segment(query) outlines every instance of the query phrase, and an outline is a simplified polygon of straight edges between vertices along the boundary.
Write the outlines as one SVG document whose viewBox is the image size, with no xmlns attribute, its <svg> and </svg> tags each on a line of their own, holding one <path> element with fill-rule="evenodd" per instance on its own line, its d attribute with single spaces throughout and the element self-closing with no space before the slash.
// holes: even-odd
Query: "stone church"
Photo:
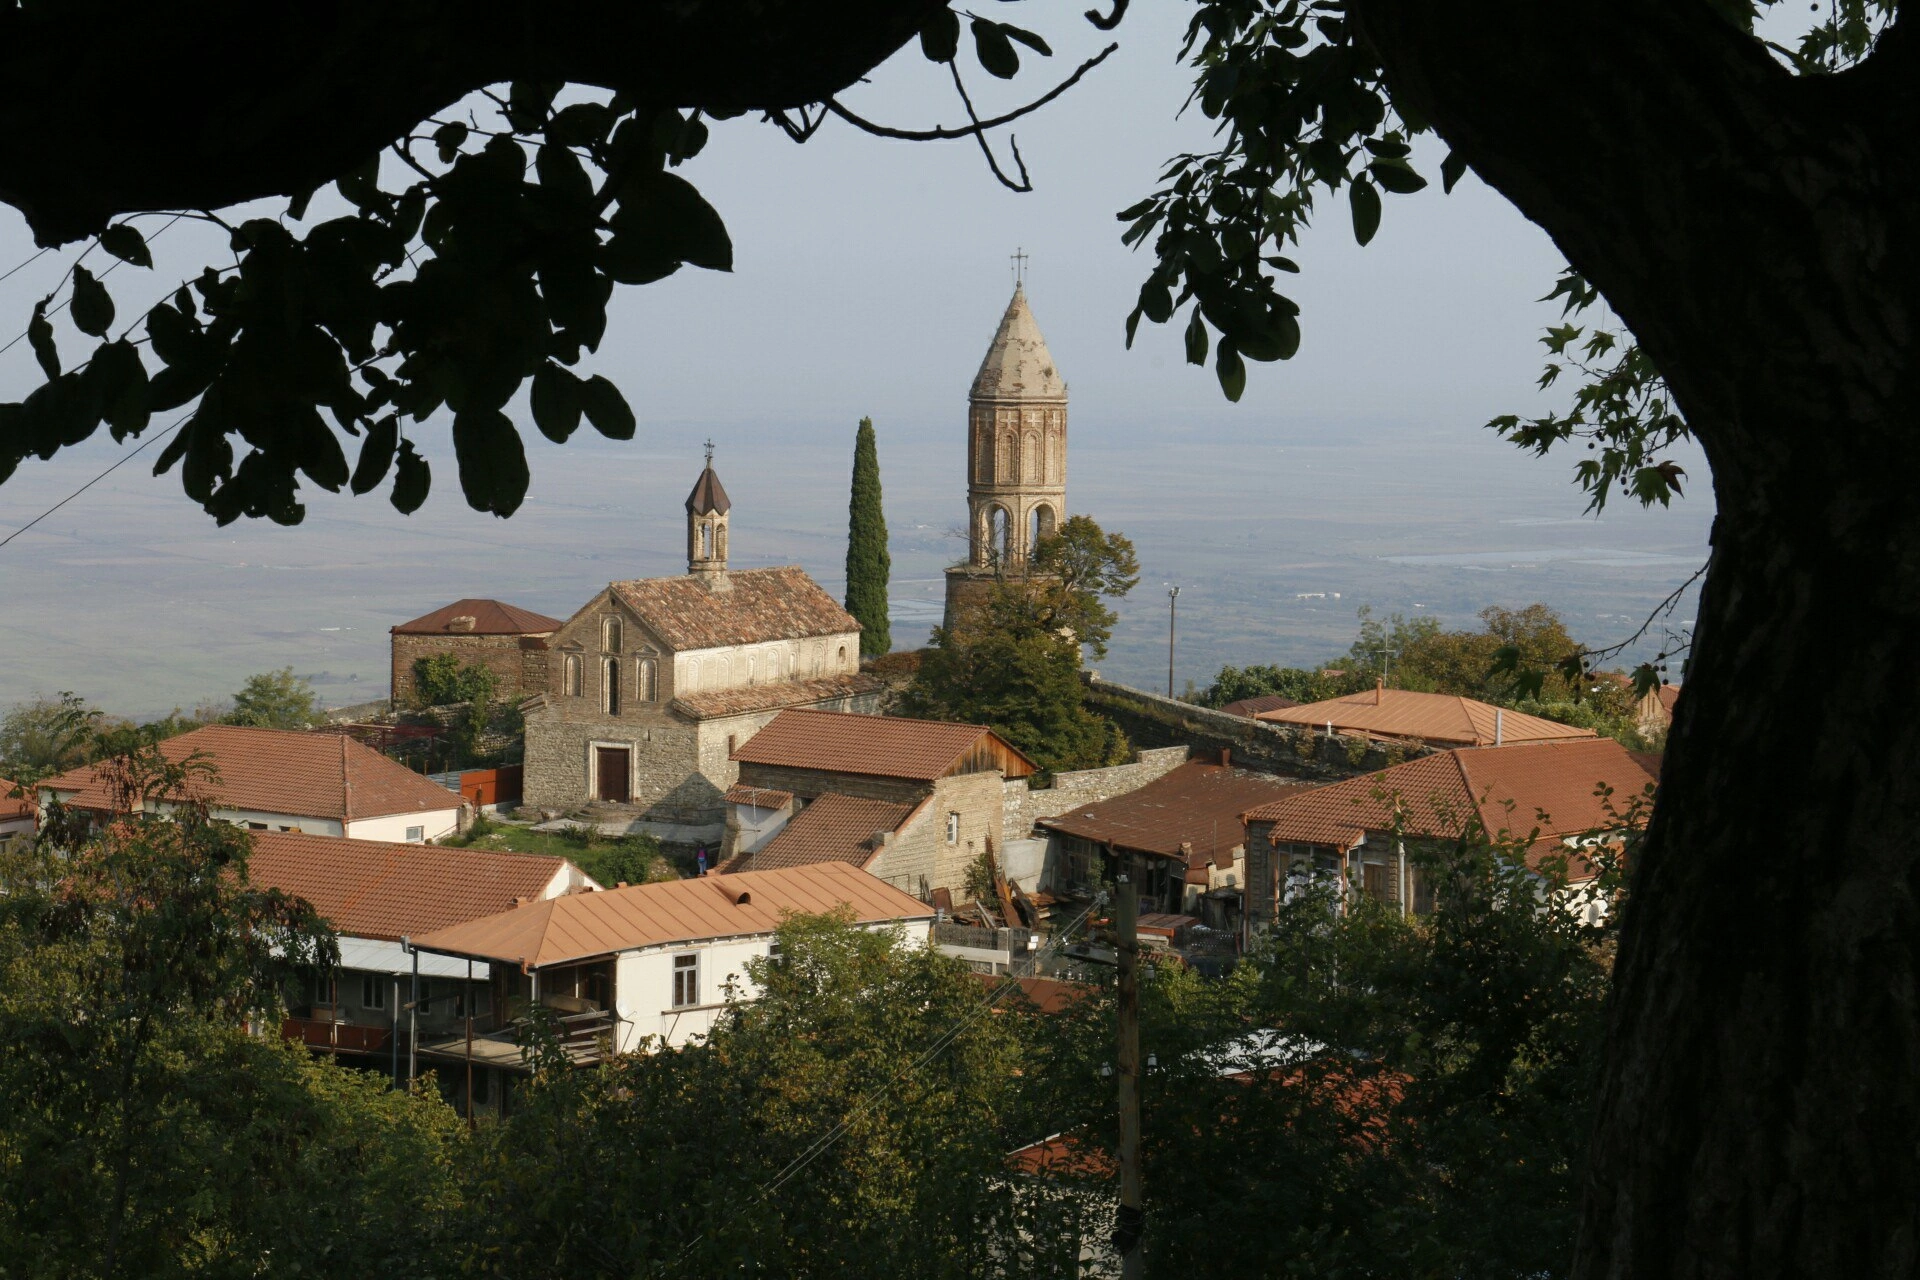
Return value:
<svg viewBox="0 0 1920 1280">
<path fill-rule="evenodd" d="M 683 576 L 611 582 L 548 637 L 547 688 L 522 704 L 526 724 L 525 801 L 530 807 L 569 810 L 594 801 L 621 806 L 666 839 L 717 841 L 724 829 L 726 792 L 738 774 L 729 754 L 781 711 L 790 707 L 876 712 L 882 685 L 859 670 L 859 624 L 799 566 L 738 570 L 728 569 L 730 502 L 708 455 L 707 465 L 686 501 L 688 572 Z"/>
<path fill-rule="evenodd" d="M 1055 366 L 1019 282 L 970 390 L 968 455 L 969 557 L 948 570 L 944 624 L 951 627 L 963 612 L 985 600 L 997 581 L 1026 578 L 1033 547 L 1064 520 L 1067 449 L 1067 386 Z"/>
</svg>

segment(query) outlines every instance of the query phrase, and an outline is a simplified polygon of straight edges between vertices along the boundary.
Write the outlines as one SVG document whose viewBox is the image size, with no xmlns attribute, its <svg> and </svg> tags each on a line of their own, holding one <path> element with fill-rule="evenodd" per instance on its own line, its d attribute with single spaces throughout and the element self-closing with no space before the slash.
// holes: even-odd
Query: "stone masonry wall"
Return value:
<svg viewBox="0 0 1920 1280">
<path fill-rule="evenodd" d="M 391 639 L 391 698 L 396 707 L 410 706 L 414 693 L 413 666 L 418 659 L 445 654 L 454 655 L 462 665 L 483 665 L 494 673 L 497 683 L 496 701 L 513 703 L 546 689 L 547 653 L 543 642 L 533 637 L 447 633 L 443 634 L 392 634 Z"/>
<path fill-rule="evenodd" d="M 1229 750 L 1234 766 L 1312 781 L 1335 781 L 1375 771 L 1433 752 L 1434 748 L 1412 743 L 1383 743 L 1249 719 L 1091 677 L 1087 677 L 1087 704 L 1117 722 L 1138 748 L 1189 745 L 1199 758 L 1214 756 L 1222 749 Z"/>
<path fill-rule="evenodd" d="M 1056 773 L 1051 788 L 1032 789 L 1027 779 L 1012 779 L 1004 784 L 1003 844 L 1031 836 L 1035 822 L 1108 797 L 1129 793 L 1163 776 L 1189 759 L 1189 750 L 1184 746 L 1141 749 L 1132 763 L 1104 768 Z"/>
<path fill-rule="evenodd" d="M 910 779 L 872 777 L 748 762 L 739 766 L 738 779 L 747 785 L 788 792 L 810 799 L 829 791 L 847 795 L 899 804 L 916 804 L 930 791 L 926 782 Z M 987 775 L 997 779 L 1000 775 L 994 772 Z"/>
</svg>

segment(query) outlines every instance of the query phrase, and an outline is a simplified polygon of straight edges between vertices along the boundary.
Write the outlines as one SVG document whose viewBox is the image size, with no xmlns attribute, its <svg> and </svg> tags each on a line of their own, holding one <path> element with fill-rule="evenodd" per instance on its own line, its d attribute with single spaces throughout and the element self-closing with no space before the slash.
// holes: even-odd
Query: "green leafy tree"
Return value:
<svg viewBox="0 0 1920 1280">
<path fill-rule="evenodd" d="M 276 671 L 259 673 L 249 677 L 233 697 L 233 709 L 224 717 L 227 724 L 261 728 L 300 729 L 311 727 L 320 720 L 320 711 L 317 696 L 306 678 L 295 675 L 290 666 Z"/>
<path fill-rule="evenodd" d="M 990 1015 L 981 985 L 955 961 L 889 933 L 858 929 L 844 916 L 791 918 L 780 930 L 778 958 L 751 961 L 739 976 L 758 989 L 758 999 L 731 1007 L 702 1045 L 626 1057 L 597 1072 L 551 1069 L 517 1100 L 515 1113 L 484 1146 L 475 1179 L 486 1230 L 471 1243 L 474 1259 L 496 1274 L 570 1272 L 698 1278 L 720 1274 L 974 1277 L 1071 1274 L 1053 1205 L 1019 1198 L 1003 1171 L 1004 1153 L 1030 1138 L 1034 1121 L 1011 1099 L 1024 1068 L 1021 1018 Z M 581 1204 L 619 1205 L 621 1211 L 586 1224 L 578 1217 Z"/>
<path fill-rule="evenodd" d="M 1339 674 L 1330 674 L 1327 669 L 1284 668 L 1272 665 L 1252 664 L 1245 667 L 1223 666 L 1213 682 L 1195 698 L 1200 705 L 1217 708 L 1242 699 L 1270 695 L 1282 696 L 1300 703 L 1314 702 L 1356 691 L 1365 681 L 1343 668 Z"/>
<path fill-rule="evenodd" d="M 1117 616 L 1105 602 L 1124 598 L 1139 582 L 1139 565 L 1132 541 L 1119 533 L 1108 533 L 1090 517 L 1076 514 L 1039 540 L 1031 556 L 1031 566 L 1040 578 L 1040 600 L 1055 622 L 1075 635 L 1096 659 L 1104 657 Z"/>
<path fill-rule="evenodd" d="M 64 690 L 53 698 L 42 697 L 14 706 L 0 722 L 0 775 L 24 785 L 88 762 L 92 757 L 96 735 L 103 721 L 103 713 L 77 694 Z"/>
<path fill-rule="evenodd" d="M 497 690 L 499 679 L 491 668 L 481 663 L 462 663 L 456 654 L 444 653 L 416 659 L 413 665 L 415 700 L 420 707 L 442 706 L 466 702 L 491 702 Z"/>
<path fill-rule="evenodd" d="M 888 604 L 890 558 L 875 434 L 871 419 L 862 417 L 857 432 L 849 508 L 849 534 L 846 561 L 847 584 L 846 609 L 862 625 L 861 650 L 863 657 L 876 657 L 892 650 Z"/>
<path fill-rule="evenodd" d="M 1098 767 L 1126 760 L 1130 746 L 1115 723 L 1086 707 L 1078 638 L 1063 628 L 1057 603 L 1063 598 L 1058 590 L 1023 584 L 1000 584 L 980 607 L 968 611 L 952 628 L 938 628 L 911 685 L 901 694 L 900 707 L 905 715 L 989 725 L 1048 772 Z"/>
<path fill-rule="evenodd" d="M 1920 79 L 1913 9 L 1887 0 L 1838 0 L 1799 20 L 1765 0 L 1553 6 L 1390 0 L 1212 0 L 1196 8 L 1186 51 L 1197 75 L 1193 105 L 1217 126 L 1217 145 L 1173 160 L 1161 189 L 1124 213 L 1128 243 L 1152 244 L 1154 260 L 1131 321 L 1185 322 L 1189 359 L 1213 362 L 1226 395 L 1243 393 L 1248 362 L 1288 358 L 1299 349 L 1300 314 L 1284 283 L 1304 227 L 1344 206 L 1358 241 L 1371 241 L 1397 197 L 1476 174 L 1541 227 L 1569 259 L 1555 293 L 1575 314 L 1547 336 L 1552 360 L 1586 383 L 1561 414 L 1494 423 L 1536 451 L 1585 446 L 1575 475 L 1590 497 L 1669 501 L 1683 476 L 1669 446 L 1691 436 L 1714 464 L 1715 533 L 1693 635 L 1661 653 L 1688 652 L 1685 700 L 1668 740 L 1665 787 L 1626 930 L 1576 1274 L 1723 1278 L 1902 1271 L 1920 1226 L 1920 1118 L 1906 1045 L 1920 1008 L 1904 996 L 1920 973 L 1904 918 L 1845 905 L 1905 900 L 1920 864 L 1920 790 L 1913 786 L 1920 692 L 1861 679 L 1808 698 L 1781 693 L 1832 667 L 1836 618 L 1852 654 L 1906 654 L 1915 622 L 1886 577 L 1881 566 L 1920 561 L 1920 515 L 1908 483 L 1919 353 L 1901 320 L 1920 304 L 1903 230 L 1919 217 L 1906 86 Z M 1847 754 L 1874 741 L 1874 764 L 1807 788 L 1804 761 Z M 1861 1147 L 1854 1098 L 1900 1098 Z M 1738 920 L 1740 935 L 1783 942 L 1749 953 L 1706 919 Z M 1795 848 L 1795 861 L 1747 868 L 1754 848 Z"/>
<path fill-rule="evenodd" d="M 332 931 L 304 902 L 247 883 L 248 833 L 189 803 L 165 817 L 137 813 L 137 796 L 192 787 L 205 779 L 194 765 L 168 765 L 150 752 L 107 762 L 108 784 L 134 813 L 102 830 L 55 808 L 35 843 L 0 852 L 0 1095 L 0 1237 L 9 1243 L 8 1273 L 36 1277 L 242 1275 L 326 1256 L 349 1268 L 431 1268 L 454 1192 L 450 1149 L 459 1132 L 438 1098 L 386 1093 L 378 1081 L 311 1060 L 306 1051 L 248 1027 L 278 1028 L 282 990 L 337 959 Z"/>
</svg>

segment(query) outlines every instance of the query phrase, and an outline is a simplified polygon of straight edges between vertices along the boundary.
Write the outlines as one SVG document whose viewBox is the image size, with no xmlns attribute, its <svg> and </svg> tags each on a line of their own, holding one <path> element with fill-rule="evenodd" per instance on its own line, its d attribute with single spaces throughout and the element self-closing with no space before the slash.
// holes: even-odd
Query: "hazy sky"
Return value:
<svg viewBox="0 0 1920 1280">
<path fill-rule="evenodd" d="M 623 386 L 642 423 L 633 446 L 553 448 L 527 428 L 534 475 L 525 525 L 467 511 L 446 457 L 427 511 L 408 522 L 375 497 L 348 500 L 310 492 L 311 528 L 337 517 L 329 546 L 359 547 L 370 562 L 422 559 L 435 571 L 369 609 L 395 622 L 469 591 L 501 548 L 564 540 L 569 493 L 627 481 L 647 537 L 669 545 L 631 547 L 632 573 L 672 571 L 672 515 L 712 434 L 730 490 L 758 494 L 772 525 L 786 479 L 813 482 L 803 445 L 814 438 L 834 500 L 801 502 L 819 544 L 761 545 L 758 562 L 802 558 L 825 582 L 839 570 L 832 542 L 852 422 L 875 417 L 890 481 L 934 495 L 913 523 L 961 522 L 965 391 L 1010 291 L 1008 254 L 1026 249 L 1032 305 L 1071 391 L 1069 492 L 1171 517 L 1213 506 L 1201 475 L 1162 493 L 1165 447 L 1184 440 L 1224 482 L 1256 453 L 1263 468 L 1289 445 L 1345 446 L 1350 462 L 1326 500 L 1359 504 L 1378 492 L 1383 524 L 1419 508 L 1422 476 L 1449 487 L 1435 501 L 1525 505 L 1530 519 L 1580 516 L 1569 457 L 1527 462 L 1481 426 L 1491 414 L 1537 408 L 1538 332 L 1556 313 L 1539 303 L 1562 261 L 1548 240 L 1478 181 L 1388 200 L 1382 230 L 1368 249 L 1354 246 L 1342 199 L 1297 252 L 1304 341 L 1291 363 L 1253 366 L 1242 403 L 1225 403 L 1211 371 L 1184 364 L 1177 328 L 1145 325 L 1128 352 L 1122 324 L 1150 260 L 1121 246 L 1114 213 L 1150 191 L 1168 155 L 1207 144 L 1204 118 L 1176 119 L 1189 82 L 1174 60 L 1188 8 L 1158 0 L 1134 6 L 1117 35 L 1122 49 L 1078 87 L 1015 128 L 1037 190 L 1015 195 L 993 181 L 972 143 L 907 144 L 873 138 L 831 121 L 804 147 L 746 118 L 716 126 L 707 151 L 684 170 L 726 218 L 736 249 L 731 276 L 690 269 L 654 286 L 618 289 L 597 367 Z M 103 597 L 98 540 L 139 548 L 214 541 L 212 523 L 141 459 L 0 552 L 0 585 L 37 605 L 32 633 L 1 615 L 0 704 L 39 688 L 101 688 L 124 700 L 145 686 L 183 687 L 184 655 L 156 649 L 75 671 L 60 651 L 28 657 L 24 646 L 63 617 L 171 607 L 229 589 L 209 560 L 164 561 Z M 844 98 L 866 117 L 906 127 L 962 120 L 950 86 L 914 46 Z M 1105 41 L 1079 17 L 1083 1 L 1026 5 L 1021 20 L 1054 41 L 1052 65 L 1030 57 L 1012 85 L 972 74 L 982 111 L 1002 110 L 1042 90 Z M 0 531 L 19 526 L 120 455 L 98 440 L 48 463 L 29 461 L 0 491 Z M 183 222 L 155 241 L 156 272 L 122 269 L 111 279 L 122 314 L 134 314 L 221 253 L 218 237 Z M 1608 539 L 1652 538 L 1684 559 L 1703 546 L 1709 499 L 1701 482 L 1679 512 L 1608 512 Z M 34 299 L 65 271 L 69 248 L 0 283 L 0 344 L 24 327 Z M 217 534 L 237 563 L 296 555 L 303 531 L 244 524 Z M 0 358 L 0 398 L 22 396 L 39 373 L 24 341 Z M 21 220 L 0 208 L 0 272 L 33 252 Z M 306 578 L 305 592 L 352 594 L 366 585 L 347 568 Z M 1686 573 L 1665 564 L 1646 573 L 1649 604 Z M 264 630 L 242 594 L 221 606 L 245 629 Z M 1172 548 L 1142 544 L 1150 572 L 1177 564 Z M 372 673 L 381 636 L 368 635 L 356 669 Z M 591 574 L 550 594 L 584 601 Z M 1392 444 L 1411 431 L 1424 443 L 1417 459 Z M 418 433 L 443 454 L 443 422 Z M 84 557 L 62 538 L 95 544 Z"/>
</svg>

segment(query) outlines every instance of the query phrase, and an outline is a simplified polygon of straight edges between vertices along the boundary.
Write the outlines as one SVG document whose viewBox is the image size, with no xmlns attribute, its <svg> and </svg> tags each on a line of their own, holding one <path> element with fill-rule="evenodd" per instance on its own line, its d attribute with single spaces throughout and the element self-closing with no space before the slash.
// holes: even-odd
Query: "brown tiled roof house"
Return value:
<svg viewBox="0 0 1920 1280">
<path fill-rule="evenodd" d="M 1641 755 L 1606 737 L 1561 742 L 1449 750 L 1356 778 L 1291 795 L 1247 810 L 1249 902 L 1256 921 L 1269 919 L 1290 875 L 1332 869 L 1355 879 L 1364 893 L 1415 911 L 1426 909 L 1428 888 L 1403 851 L 1407 841 L 1452 841 L 1476 826 L 1494 838 L 1527 840 L 1529 861 L 1565 856 L 1570 879 L 1590 879 L 1594 869 L 1579 853 L 1580 839 L 1621 829 L 1630 807 L 1656 782 Z"/>
<path fill-rule="evenodd" d="M 1593 730 L 1577 728 L 1463 697 L 1381 688 L 1312 703 L 1258 712 L 1254 717 L 1262 721 L 1331 731 L 1336 734 L 1385 741 L 1414 741 L 1438 747 L 1512 745 L 1596 737 Z"/>
<path fill-rule="evenodd" d="M 313 834 L 399 841 L 436 839 L 459 829 L 462 797 L 342 734 L 212 725 L 165 740 L 156 749 L 172 764 L 194 761 L 206 773 L 194 775 L 185 791 L 210 803 L 216 814 L 255 830 L 295 830 Z M 104 765 L 87 765 L 38 783 L 41 802 L 54 801 L 80 808 L 111 813 L 115 807 Z M 177 793 L 147 800 L 148 810 L 163 809 L 188 797 Z"/>
<path fill-rule="evenodd" d="M 390 697 L 397 708 L 416 703 L 415 664 L 423 659 L 450 653 L 463 665 L 483 665 L 495 675 L 497 699 L 515 702 L 546 687 L 547 640 L 562 624 L 560 620 L 494 599 L 469 597 L 390 628 L 391 678 Z"/>
<path fill-rule="evenodd" d="M 546 686 L 522 705 L 526 720 L 525 794 L 528 805 L 559 811 L 604 804 L 666 837 L 718 846 L 724 834 L 725 794 L 736 778 L 731 752 L 784 709 L 800 707 L 865 712 L 876 711 L 882 684 L 859 670 L 859 624 L 800 567 L 729 568 L 731 502 L 709 462 L 687 499 L 688 572 L 680 576 L 612 581 L 548 636 Z"/>
<path fill-rule="evenodd" d="M 968 868 L 1001 839 L 1005 780 L 1033 775 L 1034 763 L 993 731 L 978 725 L 805 710 L 785 710 L 732 752 L 739 769 L 728 825 L 725 871 L 836 861 L 859 866 L 904 891 L 926 895 L 944 888 L 963 901 Z"/>
</svg>

